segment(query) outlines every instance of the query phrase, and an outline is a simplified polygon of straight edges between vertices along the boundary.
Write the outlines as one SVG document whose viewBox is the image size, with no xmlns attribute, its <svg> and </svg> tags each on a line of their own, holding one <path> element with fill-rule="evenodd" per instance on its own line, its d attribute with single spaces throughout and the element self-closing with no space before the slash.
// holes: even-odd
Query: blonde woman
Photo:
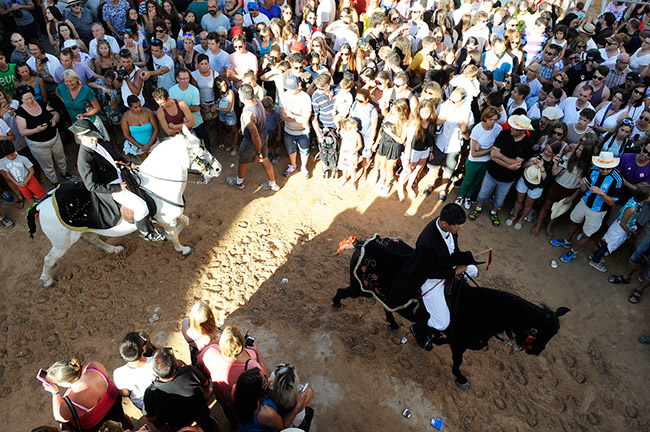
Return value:
<svg viewBox="0 0 650 432">
<path fill-rule="evenodd" d="M 267 368 L 262 355 L 254 341 L 248 343 L 246 338 L 237 326 L 226 326 L 223 331 L 218 343 L 212 343 L 204 348 L 199 355 L 198 360 L 199 367 L 208 373 L 212 381 L 216 396 L 230 422 L 236 424 L 236 416 L 234 415 L 232 390 L 240 375 L 248 370 L 258 368 L 266 373 Z"/>
<path fill-rule="evenodd" d="M 404 99 L 398 99 L 394 103 L 390 111 L 386 117 L 381 128 L 372 151 L 378 151 L 374 162 L 378 172 L 378 180 L 376 186 L 376 191 L 383 197 L 388 196 L 396 163 L 402 152 L 404 144 L 407 139 L 407 134 L 410 129 L 409 124 L 410 109 L 408 101 Z"/>
<path fill-rule="evenodd" d="M 192 364 L 196 366 L 197 362 L 197 356 L 202 349 L 208 345 L 217 341 L 219 328 L 217 324 L 213 313 L 210 307 L 204 301 L 199 301 L 192 306 L 189 317 L 184 319 L 181 324 L 181 331 L 190 348 Z"/>
<path fill-rule="evenodd" d="M 107 40 L 100 40 L 97 44 L 96 51 L 97 49 L 97 57 L 93 60 L 94 66 L 94 71 L 101 76 L 105 76 L 106 71 L 110 69 L 117 70 L 119 67 L 119 63 L 116 56 Z"/>
</svg>

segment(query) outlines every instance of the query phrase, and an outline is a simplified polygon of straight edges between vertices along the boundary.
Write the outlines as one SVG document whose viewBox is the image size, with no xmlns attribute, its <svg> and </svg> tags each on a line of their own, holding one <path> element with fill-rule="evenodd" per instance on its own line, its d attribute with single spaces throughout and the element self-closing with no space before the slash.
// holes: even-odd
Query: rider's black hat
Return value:
<svg viewBox="0 0 650 432">
<path fill-rule="evenodd" d="M 104 140 L 104 137 L 91 120 L 87 118 L 83 118 L 77 121 L 68 129 L 76 135 L 88 136 L 93 137 Z"/>
</svg>

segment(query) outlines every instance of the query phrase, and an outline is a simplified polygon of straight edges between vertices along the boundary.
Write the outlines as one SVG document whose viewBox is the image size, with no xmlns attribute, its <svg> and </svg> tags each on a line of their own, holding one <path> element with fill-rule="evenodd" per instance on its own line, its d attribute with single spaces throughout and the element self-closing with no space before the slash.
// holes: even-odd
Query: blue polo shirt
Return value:
<svg viewBox="0 0 650 432">
<path fill-rule="evenodd" d="M 616 201 L 619 199 L 623 184 L 623 180 L 618 171 L 614 170 L 609 175 L 602 175 L 597 167 L 593 166 L 590 170 L 588 176 L 591 185 L 600 188 L 604 193 L 612 198 Z M 594 194 L 588 190 L 584 195 L 583 200 L 587 207 L 595 211 L 600 212 L 608 211 L 612 207 L 605 203 L 603 199 L 600 195 Z"/>
</svg>

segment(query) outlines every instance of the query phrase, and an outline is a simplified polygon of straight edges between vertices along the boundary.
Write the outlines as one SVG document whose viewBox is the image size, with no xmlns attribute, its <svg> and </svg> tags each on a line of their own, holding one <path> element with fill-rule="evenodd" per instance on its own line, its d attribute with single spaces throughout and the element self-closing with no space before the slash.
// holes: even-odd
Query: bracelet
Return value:
<svg viewBox="0 0 650 432">
<path fill-rule="evenodd" d="M 52 394 L 53 397 L 59 394 L 58 390 L 57 392 L 53 393 Z"/>
</svg>

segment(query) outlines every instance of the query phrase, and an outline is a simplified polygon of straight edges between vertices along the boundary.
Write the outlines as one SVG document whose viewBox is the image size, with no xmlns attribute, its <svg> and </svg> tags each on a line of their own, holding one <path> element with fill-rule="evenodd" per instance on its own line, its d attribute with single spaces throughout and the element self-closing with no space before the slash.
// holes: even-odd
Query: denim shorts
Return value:
<svg viewBox="0 0 650 432">
<path fill-rule="evenodd" d="M 299 149 L 301 156 L 305 157 L 309 157 L 309 147 L 310 141 L 309 134 L 299 135 L 292 135 L 285 132 L 284 135 L 284 141 L 288 156 L 296 153 Z"/>
<path fill-rule="evenodd" d="M 538 199 L 542 194 L 544 188 L 538 188 L 530 189 L 526 184 L 523 175 L 518 181 L 516 185 L 516 189 L 518 193 L 525 194 L 532 199 Z"/>
</svg>

